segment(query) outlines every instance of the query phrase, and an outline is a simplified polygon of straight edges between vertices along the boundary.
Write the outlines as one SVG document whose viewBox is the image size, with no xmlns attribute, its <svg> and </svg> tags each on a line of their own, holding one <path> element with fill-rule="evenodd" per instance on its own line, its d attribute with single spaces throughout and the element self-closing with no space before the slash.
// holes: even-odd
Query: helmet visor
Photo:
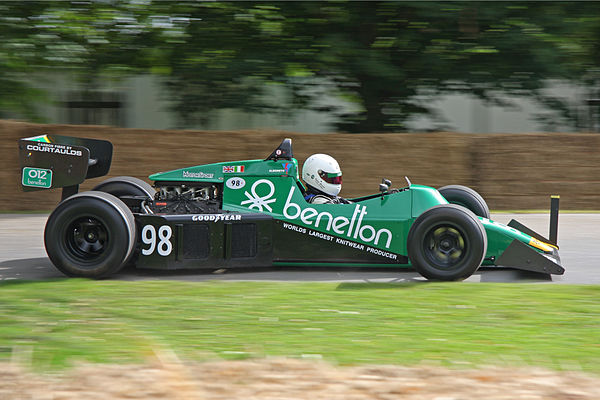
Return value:
<svg viewBox="0 0 600 400">
<path fill-rule="evenodd" d="M 319 171 L 319 176 L 326 182 L 330 184 L 342 184 L 342 176 L 341 172 L 335 173 L 328 173 L 324 171 L 320 170 Z"/>
</svg>

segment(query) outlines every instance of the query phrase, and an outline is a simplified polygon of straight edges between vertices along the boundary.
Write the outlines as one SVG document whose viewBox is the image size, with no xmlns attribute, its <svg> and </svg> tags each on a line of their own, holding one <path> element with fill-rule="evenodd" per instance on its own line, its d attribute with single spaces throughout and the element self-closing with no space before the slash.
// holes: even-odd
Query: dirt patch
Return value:
<svg viewBox="0 0 600 400">
<path fill-rule="evenodd" d="M 122 399 L 201 399 L 205 400 L 228 399 L 325 399 L 329 400 L 378 399 L 461 400 L 540 399 L 549 400 L 600 399 L 600 378 L 571 372 L 558 372 L 539 369 L 506 369 L 494 368 L 475 370 L 452 370 L 430 367 L 413 368 L 393 366 L 338 367 L 319 362 L 283 359 L 273 359 L 242 361 L 224 361 L 190 364 L 180 362 L 171 356 L 163 360 L 137 366 L 99 365 L 82 365 L 62 374 L 50 375 L 33 374 L 10 364 L 0 365 L 0 399 L 68 400 L 73 399 L 105 400 Z"/>
</svg>

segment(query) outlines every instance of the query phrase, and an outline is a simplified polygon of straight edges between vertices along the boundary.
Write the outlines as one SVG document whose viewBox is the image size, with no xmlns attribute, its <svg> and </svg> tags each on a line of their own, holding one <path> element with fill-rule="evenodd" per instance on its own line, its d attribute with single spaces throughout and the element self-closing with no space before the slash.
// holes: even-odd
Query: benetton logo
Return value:
<svg viewBox="0 0 600 400">
<path fill-rule="evenodd" d="M 241 205 L 251 204 L 247 207 L 250 209 L 256 209 L 261 212 L 263 211 L 263 207 L 270 212 L 274 211 L 269 204 L 274 202 L 277 200 L 274 198 L 270 198 L 275 194 L 275 189 L 274 185 L 270 180 L 262 179 L 257 181 L 252 185 L 251 189 L 251 193 L 245 191 L 244 193 L 248 199 L 241 202 Z M 257 188 L 262 184 L 266 184 L 270 191 L 265 195 L 261 196 L 256 192 Z"/>
<path fill-rule="evenodd" d="M 353 239 L 359 239 L 367 243 L 373 242 L 374 245 L 378 245 L 380 240 L 384 234 L 386 239 L 385 247 L 389 248 L 391 243 L 392 235 L 391 231 L 384 228 L 377 230 L 372 225 L 362 224 L 364 216 L 367 215 L 367 207 L 356 203 L 352 217 L 349 219 L 343 216 L 334 217 L 331 213 L 323 211 L 319 213 L 315 208 L 310 207 L 302 209 L 301 206 L 291 201 L 295 188 L 292 187 L 287 198 L 283 211 L 283 215 L 290 220 L 300 219 L 303 224 L 310 226 L 314 223 L 314 227 L 317 229 L 322 222 L 325 230 L 334 232 L 339 235 L 343 235 Z"/>
</svg>

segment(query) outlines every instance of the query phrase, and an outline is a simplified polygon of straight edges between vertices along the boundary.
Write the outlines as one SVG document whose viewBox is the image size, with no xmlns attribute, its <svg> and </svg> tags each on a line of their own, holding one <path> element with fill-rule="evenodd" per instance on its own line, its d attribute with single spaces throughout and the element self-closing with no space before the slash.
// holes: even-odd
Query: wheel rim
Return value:
<svg viewBox="0 0 600 400">
<path fill-rule="evenodd" d="M 75 257 L 82 261 L 95 261 L 103 256 L 108 246 L 108 232 L 104 224 L 96 218 L 88 217 L 82 217 L 70 224 L 66 232 L 66 241 L 69 252 Z"/>
<path fill-rule="evenodd" d="M 467 241 L 465 236 L 460 230 L 453 226 L 449 225 L 438 225 L 428 231 L 424 241 L 424 252 L 429 261 L 437 267 L 445 269 L 450 269 L 459 264 L 464 260 L 468 253 L 467 248 Z"/>
</svg>

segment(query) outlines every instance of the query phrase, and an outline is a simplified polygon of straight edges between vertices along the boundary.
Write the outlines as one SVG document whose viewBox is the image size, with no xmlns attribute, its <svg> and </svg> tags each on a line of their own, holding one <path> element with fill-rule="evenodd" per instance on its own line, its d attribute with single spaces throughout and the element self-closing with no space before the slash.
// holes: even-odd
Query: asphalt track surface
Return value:
<svg viewBox="0 0 600 400">
<path fill-rule="evenodd" d="M 566 271 L 562 276 L 550 276 L 506 269 L 500 270 L 481 269 L 468 279 L 469 282 L 533 282 L 583 284 L 600 284 L 600 214 L 561 214 L 559 218 L 559 242 L 562 264 Z M 333 269 L 297 267 L 292 269 L 271 268 L 258 270 L 178 271 L 158 271 L 129 268 L 115 275 L 110 279 L 131 281 L 138 280 L 169 280 L 192 281 L 223 280 L 268 281 L 390 282 L 424 281 L 417 272 L 404 269 L 367 269 L 339 268 Z M 24 215 L 8 214 L 0 214 L 0 280 L 20 280 L 39 281 L 65 278 L 63 274 L 54 268 L 46 254 L 43 243 L 43 233 L 47 215 L 39 214 Z M 493 214 L 491 219 L 506 224 L 512 217 L 546 237 L 548 232 L 549 218 L 548 214 Z"/>
</svg>

